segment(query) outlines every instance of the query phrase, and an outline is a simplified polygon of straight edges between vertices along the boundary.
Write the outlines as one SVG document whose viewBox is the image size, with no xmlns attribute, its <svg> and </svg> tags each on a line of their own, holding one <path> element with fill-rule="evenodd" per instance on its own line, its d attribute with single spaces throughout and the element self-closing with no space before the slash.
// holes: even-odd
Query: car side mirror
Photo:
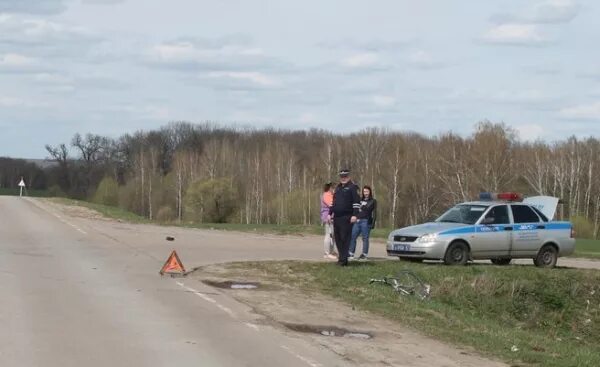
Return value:
<svg viewBox="0 0 600 367">
<path fill-rule="evenodd" d="M 495 222 L 495 218 L 493 217 L 485 217 L 482 221 L 481 223 L 484 224 L 488 225 L 489 224 L 493 224 Z"/>
</svg>

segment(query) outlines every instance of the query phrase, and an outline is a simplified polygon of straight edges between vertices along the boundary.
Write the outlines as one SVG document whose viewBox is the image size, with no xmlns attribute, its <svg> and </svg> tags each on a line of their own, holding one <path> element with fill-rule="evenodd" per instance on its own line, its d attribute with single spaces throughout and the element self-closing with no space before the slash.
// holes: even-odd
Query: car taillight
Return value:
<svg viewBox="0 0 600 367">
<path fill-rule="evenodd" d="M 570 238 L 575 238 L 576 233 L 573 227 L 571 227 L 570 236 Z"/>
</svg>

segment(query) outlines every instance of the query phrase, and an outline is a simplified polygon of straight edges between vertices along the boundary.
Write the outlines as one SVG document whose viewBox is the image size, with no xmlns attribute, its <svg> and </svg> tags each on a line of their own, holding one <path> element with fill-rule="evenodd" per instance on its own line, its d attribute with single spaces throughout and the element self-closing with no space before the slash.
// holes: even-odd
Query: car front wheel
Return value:
<svg viewBox="0 0 600 367">
<path fill-rule="evenodd" d="M 554 246 L 550 245 L 546 245 L 541 248 L 536 257 L 533 261 L 535 265 L 539 267 L 552 268 L 556 265 L 558 257 L 558 251 Z"/>
<path fill-rule="evenodd" d="M 469 259 L 469 249 L 466 243 L 462 242 L 453 242 L 448 248 L 444 257 L 444 263 L 447 265 L 465 265 Z"/>
</svg>

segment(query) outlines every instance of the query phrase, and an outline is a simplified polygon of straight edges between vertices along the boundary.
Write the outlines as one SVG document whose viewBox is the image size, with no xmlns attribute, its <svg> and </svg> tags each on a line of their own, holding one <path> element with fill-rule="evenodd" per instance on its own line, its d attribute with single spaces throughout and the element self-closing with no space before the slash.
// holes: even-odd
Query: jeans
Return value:
<svg viewBox="0 0 600 367">
<path fill-rule="evenodd" d="M 362 253 L 368 256 L 369 246 L 369 238 L 371 227 L 367 219 L 360 219 L 353 225 L 349 253 L 351 255 L 355 254 L 357 240 L 359 235 L 362 234 Z"/>
</svg>

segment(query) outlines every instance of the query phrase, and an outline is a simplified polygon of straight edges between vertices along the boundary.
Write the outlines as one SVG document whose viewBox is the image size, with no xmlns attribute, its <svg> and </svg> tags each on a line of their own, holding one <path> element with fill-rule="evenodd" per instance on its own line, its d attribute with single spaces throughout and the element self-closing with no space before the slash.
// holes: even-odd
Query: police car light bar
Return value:
<svg viewBox="0 0 600 367">
<path fill-rule="evenodd" d="M 497 193 L 484 192 L 480 193 L 479 198 L 482 201 L 522 201 L 523 199 L 522 195 L 517 193 L 511 192 L 501 193 Z"/>
</svg>

